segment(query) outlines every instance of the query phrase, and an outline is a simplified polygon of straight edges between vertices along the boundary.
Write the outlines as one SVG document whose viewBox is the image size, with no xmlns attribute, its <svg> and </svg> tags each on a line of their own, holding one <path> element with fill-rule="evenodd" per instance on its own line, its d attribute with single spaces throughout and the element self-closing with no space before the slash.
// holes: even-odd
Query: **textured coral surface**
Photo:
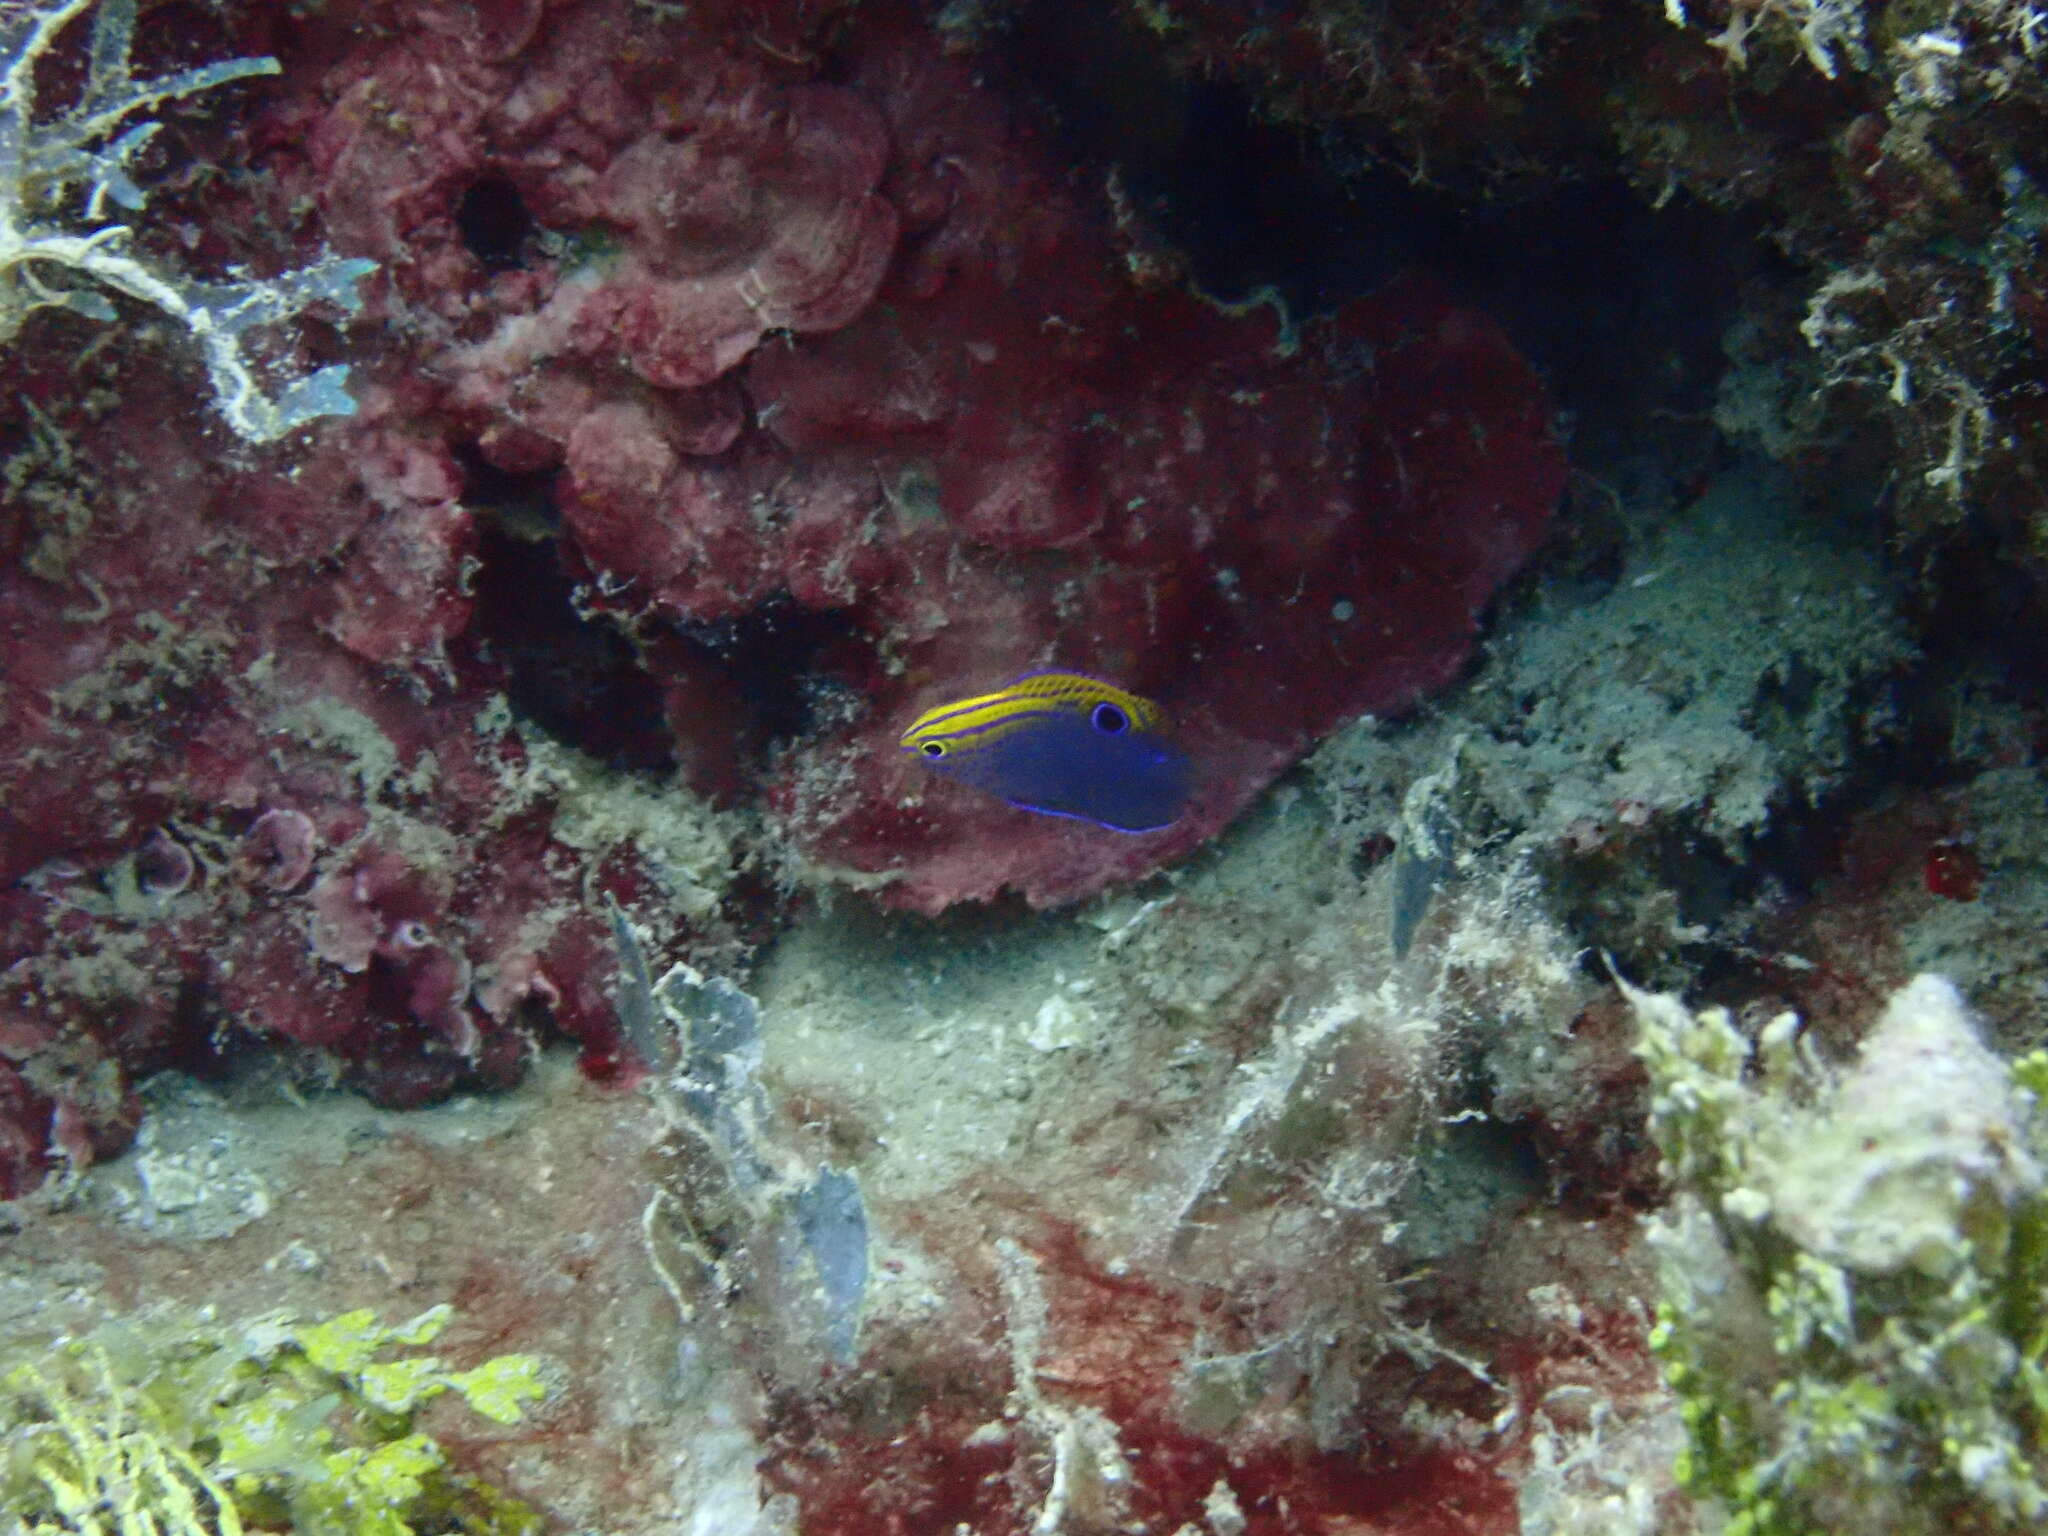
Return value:
<svg viewBox="0 0 2048 1536">
<path fill-rule="evenodd" d="M 870 8 L 823 65 L 823 21 L 800 7 L 749 7 L 731 27 L 593 0 L 490 8 L 392 4 L 233 12 L 183 45 L 275 54 L 284 72 L 234 129 L 194 127 L 191 148 L 238 174 L 168 178 L 160 218 L 202 231 L 186 261 L 281 264 L 317 242 L 378 263 L 366 319 L 345 336 L 361 410 L 262 454 L 234 448 L 187 402 L 192 370 L 172 345 L 99 359 L 84 391 L 67 351 L 85 322 L 51 317 L 7 361 L 18 399 L 0 609 L 8 644 L 1 836 L 8 1007 L 30 1058 L 55 1019 L 130 1069 L 194 1056 L 222 1029 L 275 1034 L 353 1062 L 379 1097 L 401 1103 L 515 1073 L 540 1018 L 607 1049 L 595 891 L 648 905 L 667 944 L 729 942 L 728 882 L 760 843 L 692 791 L 758 812 L 771 838 L 927 911 L 1015 889 L 1035 903 L 1065 902 L 1184 854 L 1222 826 L 1318 735 L 1358 712 L 1402 708 L 1458 671 L 1487 598 L 1539 538 L 1563 480 L 1542 385 L 1493 324 L 1422 279 L 1401 281 L 1294 336 L 1267 317 L 1240 320 L 1127 269 L 1106 204 L 1069 180 L 1029 122 L 907 12 Z M 1202 779 L 1194 809 L 1169 831 L 1132 839 L 1030 816 L 924 777 L 894 746 L 915 709 L 1045 664 L 1094 669 L 1158 695 L 1176 715 Z M 114 1082 L 59 1095 L 96 1128 L 124 1117 Z M 47 1134 L 24 1131 L 23 1167 L 48 1152 Z"/>
<path fill-rule="evenodd" d="M 1456 672 L 1486 598 L 1535 544 L 1563 482 L 1542 387 L 1495 327 L 1423 282 L 1401 283 L 1295 338 L 1133 279 L 1100 206 L 1068 182 L 1026 120 L 906 19 L 870 11 L 840 49 L 832 86 L 778 50 L 695 27 L 675 35 L 598 5 L 560 8 L 513 68 L 468 64 L 423 152 L 415 122 L 387 126 L 368 111 L 426 67 L 404 37 L 351 56 L 362 76 L 316 131 L 331 226 L 382 255 L 404 241 L 397 279 L 448 320 L 446 343 L 428 359 L 450 430 L 506 472 L 556 475 L 564 549 L 604 610 L 662 625 L 737 620 L 777 601 L 830 617 L 840 639 L 812 676 L 775 682 L 849 696 L 776 761 L 772 812 L 811 856 L 887 879 L 888 898 L 931 910 L 1014 887 L 1036 904 L 1066 901 L 1188 850 L 1224 823 L 1314 736 L 1356 712 L 1400 708 Z M 1206 778 L 1197 809 L 1169 833 L 1128 845 L 1011 813 L 931 785 L 897 759 L 893 737 L 918 708 L 1047 665 L 1095 670 L 1159 695 L 1182 719 Z M 607 244 L 487 283 L 462 251 L 451 209 L 481 180 L 519 196 L 541 227 Z M 406 195 L 363 210 L 361 184 L 383 184 L 403 136 Z"/>
<path fill-rule="evenodd" d="M 1275 116 L 1312 127 L 1359 167 L 1390 161 L 1415 173 L 1528 191 L 1559 175 L 1625 175 L 1661 208 L 1695 200 L 1756 219 L 1793 263 L 1788 310 L 1771 317 L 1751 380 L 1757 399 L 1723 401 L 1745 437 L 1761 427 L 1773 453 L 1822 481 L 1875 438 L 1897 458 L 1892 506 L 1904 531 L 1922 537 L 1968 523 L 2024 576 L 2024 593 L 2005 598 L 2039 625 L 2044 575 L 2041 487 L 2048 454 L 2040 381 L 2048 365 L 2048 267 L 2041 236 L 2048 209 L 2037 146 L 2048 127 L 2048 13 L 2026 0 L 1954 0 L 1932 5 L 1880 5 L 1861 0 L 1698 0 L 1565 6 L 1497 0 L 1450 8 L 1418 0 L 1371 6 L 1316 0 L 1280 11 L 1254 0 L 1171 0 L 1129 7 L 1186 66 L 1242 83 Z"/>
<path fill-rule="evenodd" d="M 346 377 L 356 405 L 263 443 L 231 431 L 190 324 L 172 309 L 51 299 L 0 352 L 0 1351 L 31 1321 L 78 1331 L 162 1297 L 244 1315 L 457 1305 L 450 1362 L 535 1352 L 557 1390 L 529 1422 L 442 1443 L 565 1530 L 705 1535 L 1686 1536 L 1812 1481 L 1793 1464 L 1883 1473 L 1892 1509 L 1941 1530 L 1968 1483 L 2028 1511 L 2044 1369 L 2027 1280 L 2041 1268 L 2040 1064 L 1994 1060 L 2041 1043 L 2048 837 L 2038 555 L 2041 33 L 2025 5 L 1594 4 L 992 0 L 140 0 L 131 77 L 206 85 L 138 103 L 39 216 L 64 229 L 122 220 L 111 255 L 201 286 L 350 275 L 239 339 L 261 384 Z M 1162 703 L 1195 777 L 1184 817 L 1138 837 L 1020 810 L 925 770 L 897 741 L 922 710 L 1040 668 L 1091 671 Z M 1957 1118 L 1929 1050 L 1857 1045 L 1917 972 L 1983 1021 Z M 71 0 L 69 29 L 28 71 L 39 125 L 74 124 L 106 88 L 91 23 L 119 0 Z M 1697 1237 L 1698 1274 L 1662 1273 L 1645 1232 Z M 1964 1274 L 2004 1286 L 1994 1341 Z M 1945 1126 L 1948 1164 L 1894 1145 Z M 1832 1493 L 1814 1519 L 1861 1530 Z"/>
</svg>

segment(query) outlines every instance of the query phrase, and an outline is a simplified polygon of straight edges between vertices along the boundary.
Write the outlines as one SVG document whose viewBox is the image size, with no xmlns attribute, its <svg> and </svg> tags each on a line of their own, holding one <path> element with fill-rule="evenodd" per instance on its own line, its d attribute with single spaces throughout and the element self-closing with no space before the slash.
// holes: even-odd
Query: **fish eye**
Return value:
<svg viewBox="0 0 2048 1536">
<path fill-rule="evenodd" d="M 1097 729 L 1109 734 L 1119 734 L 1126 730 L 1130 723 L 1127 714 L 1117 706 L 1107 701 L 1096 704 L 1091 714 L 1091 720 Z"/>
<path fill-rule="evenodd" d="M 938 741 L 927 741 L 921 745 L 920 750 L 925 757 L 935 759 L 944 756 L 947 750 L 944 744 Z"/>
</svg>

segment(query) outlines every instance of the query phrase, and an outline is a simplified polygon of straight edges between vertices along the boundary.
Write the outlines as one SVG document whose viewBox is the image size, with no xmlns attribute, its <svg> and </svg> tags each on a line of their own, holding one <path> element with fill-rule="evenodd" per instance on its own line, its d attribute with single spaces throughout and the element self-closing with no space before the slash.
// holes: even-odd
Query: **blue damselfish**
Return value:
<svg viewBox="0 0 2048 1536">
<path fill-rule="evenodd" d="M 1141 833 L 1168 826 L 1182 814 L 1193 788 L 1189 760 L 1170 742 L 1166 714 L 1155 702 L 1098 679 L 1070 672 L 1040 672 L 1023 675 L 997 691 L 938 706 L 921 714 L 901 736 L 901 747 L 937 772 L 997 796 L 1024 810 L 1082 820 L 1118 832 Z"/>
</svg>

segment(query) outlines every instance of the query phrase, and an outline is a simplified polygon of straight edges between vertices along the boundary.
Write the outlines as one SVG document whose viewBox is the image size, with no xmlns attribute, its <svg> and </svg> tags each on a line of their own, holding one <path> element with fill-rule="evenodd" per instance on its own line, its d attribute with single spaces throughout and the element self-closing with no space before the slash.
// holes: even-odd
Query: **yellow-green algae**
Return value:
<svg viewBox="0 0 2048 1536">
<path fill-rule="evenodd" d="M 413 1423 L 423 1405 L 451 1391 L 484 1417 L 509 1425 L 546 1394 L 539 1360 L 507 1354 L 458 1372 L 422 1349 L 441 1333 L 454 1313 L 443 1304 L 395 1327 L 360 1309 L 311 1325 L 279 1312 L 234 1325 L 168 1312 L 117 1320 L 25 1359 L 19 1350 L 0 1365 L 0 1528 L 37 1536 L 235 1536 L 252 1531 L 289 1531 L 311 1536 L 410 1536 L 417 1531 L 485 1536 L 530 1536 L 540 1519 L 518 1500 L 449 1466 L 441 1446 Z"/>
</svg>

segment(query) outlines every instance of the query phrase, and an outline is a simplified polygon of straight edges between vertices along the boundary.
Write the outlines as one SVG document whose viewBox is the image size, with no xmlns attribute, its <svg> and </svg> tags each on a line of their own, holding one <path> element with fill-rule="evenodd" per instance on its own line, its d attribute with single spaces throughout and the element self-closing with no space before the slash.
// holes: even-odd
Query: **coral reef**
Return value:
<svg viewBox="0 0 2048 1536">
<path fill-rule="evenodd" d="M 2004 0 L 1972 0 L 1926 13 L 1882 13 L 1858 4 L 1731 5 L 1712 39 L 1745 85 L 1787 96 L 1804 86 L 1781 56 L 1795 47 L 1812 69 L 1846 87 L 1832 115 L 1831 197 L 1806 201 L 1779 194 L 1784 224 L 1817 275 L 1798 325 L 1821 388 L 1854 393 L 1856 409 L 1878 411 L 1899 439 L 1902 505 L 1915 528 L 1984 518 L 2011 543 L 2010 555 L 2038 569 L 2042 529 L 2031 506 L 2041 471 L 2041 419 L 2023 379 L 2039 370 L 2044 352 L 2040 171 L 2024 148 L 2048 113 L 2041 71 L 2048 19 L 2037 7 Z M 1668 157 L 1675 176 L 1686 176 L 1687 147 L 1675 144 Z M 1697 28 L 1715 25 L 1707 10 L 1691 17 L 1676 13 Z"/>
<path fill-rule="evenodd" d="M 1952 984 L 1923 975 L 1892 996 L 1849 1069 L 1821 1066 L 1788 1013 L 1767 1022 L 1752 1044 L 1720 1009 L 1693 1015 L 1673 998 L 1630 991 L 1652 1094 L 1651 1125 L 1677 1193 L 1651 1226 L 1666 1294 L 1652 1342 L 1682 1403 L 1691 1449 L 1679 1462 L 1680 1481 L 1724 1510 L 1728 1530 L 1882 1532 L 2033 1529 L 2048 1511 L 2039 1436 L 2048 1388 L 2048 1143 L 2040 1112 L 2048 1055 L 2008 1064 L 1987 1051 Z"/>
<path fill-rule="evenodd" d="M 548 82 L 590 66 L 583 27 L 561 26 L 501 79 L 479 74 L 417 196 L 443 206 L 479 174 L 518 190 L 542 227 L 610 231 L 604 249 L 500 279 L 466 308 L 468 331 L 435 358 L 457 425 L 503 470 L 557 471 L 563 541 L 595 596 L 651 644 L 678 620 L 741 625 L 779 599 L 830 617 L 836 638 L 808 686 L 837 695 L 771 775 L 770 809 L 808 855 L 926 911 L 1015 889 L 1036 905 L 1071 900 L 1183 854 L 1226 822 L 1309 741 L 1350 714 L 1403 707 L 1453 675 L 1469 649 L 1474 613 L 1535 544 L 1563 481 L 1541 386 L 1495 327 L 1422 280 L 1401 284 L 1302 331 L 1224 314 L 1175 288 L 1135 281 L 1117 228 L 1059 185 L 1038 144 L 967 67 L 880 18 L 845 44 L 841 86 L 801 85 L 760 51 L 706 51 L 687 99 L 632 71 L 614 74 L 616 122 L 533 112 L 532 100 L 571 100 Z M 894 753 L 894 734 L 924 705 L 1051 664 L 1098 671 L 1162 698 L 1207 770 L 1206 792 L 1178 826 L 1152 840 L 1108 847 L 929 786 Z M 687 164 L 732 207 L 696 207 L 644 189 L 657 168 L 673 182 Z M 389 153 L 347 102 L 331 126 L 360 158 Z M 396 50 L 363 59 L 368 91 L 417 64 Z M 554 170 L 565 153 L 591 165 L 573 180 Z"/>
<path fill-rule="evenodd" d="M 1553 1105 L 1570 1084 L 1611 1109 L 1628 1094 L 1596 1083 L 1610 1063 L 1561 1039 L 1594 996 L 1529 884 L 1496 867 L 1447 890 L 1401 962 L 1391 956 L 1391 862 L 1362 870 L 1328 835 L 1330 800 L 1314 789 L 1262 810 L 1224 846 L 1167 882 L 1026 923 L 914 922 L 846 909 L 796 925 L 760 974 L 764 1080 L 805 1129 L 796 1146 L 858 1172 L 873 1244 L 860 1365 L 848 1374 L 769 1372 L 756 1425 L 768 1487 L 796 1497 L 802 1529 L 1086 1529 L 1133 1520 L 1166 1530 L 1240 1513 L 1250 1531 L 1309 1531 L 1346 1516 L 1397 1530 L 1512 1531 L 1525 1475 L 1540 1463 L 1548 1484 L 1526 1496 L 1562 1522 L 1613 1499 L 1652 1512 L 1673 1494 L 1653 1455 L 1673 1424 L 1630 1307 L 1645 1274 L 1622 1233 L 1548 1209 L 1532 1104 L 1490 1095 L 1485 1054 L 1507 1058 L 1525 1036 L 1553 1042 Z M 1617 1495 L 1588 1464 L 1599 1443 L 1636 1443 L 1634 1485 Z"/>
<path fill-rule="evenodd" d="M 130 212 L 141 210 L 146 197 L 129 170 L 162 125 L 151 121 L 127 123 L 133 115 L 247 77 L 278 73 L 275 58 L 234 59 L 147 81 L 134 79 L 129 64 L 136 18 L 136 0 L 54 0 L 13 8 L 0 31 L 0 341 L 13 336 L 31 310 L 56 307 L 103 322 L 117 318 L 106 297 L 69 281 L 78 276 L 152 306 L 183 324 L 200 347 L 218 408 L 238 436 L 267 443 L 318 417 L 352 414 L 345 363 L 329 365 L 284 386 L 274 400 L 264 393 L 245 351 L 245 332 L 289 319 L 310 305 L 329 302 L 351 312 L 358 307 L 357 283 L 376 269 L 372 262 L 331 257 L 269 279 L 242 277 L 226 283 L 193 283 L 137 253 L 130 228 L 102 221 L 108 201 Z M 95 4 L 89 71 L 75 102 L 54 120 L 38 120 L 35 84 L 37 66 L 74 18 Z M 66 204 L 82 198 L 82 212 L 67 215 Z"/>
<path fill-rule="evenodd" d="M 2041 65 L 2048 19 L 2037 5 L 1996 0 L 1898 8 L 1845 0 L 1695 0 L 1667 5 L 1502 3 L 1460 9 L 1323 0 L 1281 17 L 1245 0 L 1133 0 L 1128 28 L 1199 74 L 1239 81 L 1269 114 L 1314 131 L 1361 180 L 1390 165 L 1486 199 L 1535 197 L 1561 180 L 1623 173 L 1660 207 L 1691 199 L 1759 218 L 1796 268 L 1750 286 L 1738 328 L 1770 338 L 1749 357 L 1751 383 L 1783 402 L 1768 429 L 1783 457 L 1819 482 L 1884 438 L 1900 469 L 1892 488 L 1903 530 L 1944 543 L 1973 523 L 1995 537 L 2001 561 L 2025 573 L 2034 612 L 2040 605 L 2044 438 L 2036 385 L 2044 361 L 2041 169 L 2033 152 L 2048 112 Z M 1755 397 L 1730 411 L 1759 429 Z"/>
<path fill-rule="evenodd" d="M 1434 849 L 1409 926 L 1428 924 L 1428 892 L 1454 887 L 1481 850 L 1541 873 L 1552 911 L 1640 974 L 1680 976 L 1704 938 L 1725 943 L 1763 923 L 1778 900 L 1770 840 L 1849 791 L 1860 759 L 1906 732 L 1891 689 L 1914 661 L 1901 582 L 1861 545 L 1856 520 L 1822 521 L 1801 510 L 1785 474 L 1754 459 L 1733 464 L 1688 507 L 1640 532 L 1594 589 L 1562 583 L 1537 595 L 1495 643 L 1486 680 L 1400 732 L 1358 727 L 1336 734 L 1309 760 L 1309 772 L 1331 792 L 1344 835 L 1360 847 L 1393 831 L 1407 861 L 1426 836 Z M 1416 787 L 1444 781 L 1417 829 Z"/>
<path fill-rule="evenodd" d="M 216 128 L 207 153 L 257 174 L 176 181 L 175 212 L 207 229 L 194 261 L 256 267 L 319 237 L 387 274 L 350 346 L 360 414 L 313 429 L 291 462 L 212 455 L 168 357 L 73 358 L 63 313 L 38 315 L 7 360 L 17 393 L 0 608 L 9 643 L 0 846 L 10 1093 L 24 1102 L 8 1188 L 115 1147 L 134 1119 L 122 1074 L 204 1060 L 245 1030 L 312 1047 L 389 1103 L 510 1079 L 542 1027 L 615 1055 L 600 891 L 647 916 L 670 957 L 728 954 L 767 902 L 745 875 L 856 883 L 925 910 L 1014 891 L 1039 904 L 1069 901 L 1182 856 L 1226 823 L 1317 736 L 1362 711 L 1402 708 L 1457 673 L 1487 599 L 1542 536 L 1564 475 L 1541 382 L 1491 321 L 1417 277 L 1300 327 L 1229 315 L 1142 270 L 1130 230 L 1064 186 L 1032 126 L 906 13 L 877 12 L 841 43 L 831 85 L 806 49 L 825 19 L 765 12 L 741 41 L 621 3 L 592 0 L 485 21 L 461 9 L 366 4 L 313 19 L 223 17 L 221 49 L 261 48 L 284 72 L 254 117 Z M 932 699 L 1052 660 L 1154 688 L 1202 775 L 1191 812 L 1156 836 L 1105 841 L 926 781 L 893 750 L 903 720 Z M 101 8 L 73 139 L 99 118 L 255 69 L 223 65 L 123 88 L 133 9 Z M 23 33 L 23 59 L 57 50 L 68 10 Z M 100 176 L 141 164 L 126 137 Z"/>
<path fill-rule="evenodd" d="M 2043 1519 L 2043 914 L 2048 912 L 2040 614 L 2039 29 L 2016 5 L 1612 4 L 653 0 L 55 0 L 0 10 L 0 738 L 0 1333 L 49 1347 L 7 1378 L 4 1496 L 30 1529 L 514 1530 L 1240 1536 L 2018 1530 Z M 1142 727 L 1159 793 L 1076 798 L 1071 784 L 933 775 L 898 740 L 932 706 L 1073 670 Z M 538 1393 L 537 1354 L 567 1365 L 545 1414 L 479 1439 L 459 1402 L 507 1418 Z M 459 1371 L 421 1354 L 446 1314 L 381 1326 L 443 1295 L 460 1308 Z"/>
</svg>

